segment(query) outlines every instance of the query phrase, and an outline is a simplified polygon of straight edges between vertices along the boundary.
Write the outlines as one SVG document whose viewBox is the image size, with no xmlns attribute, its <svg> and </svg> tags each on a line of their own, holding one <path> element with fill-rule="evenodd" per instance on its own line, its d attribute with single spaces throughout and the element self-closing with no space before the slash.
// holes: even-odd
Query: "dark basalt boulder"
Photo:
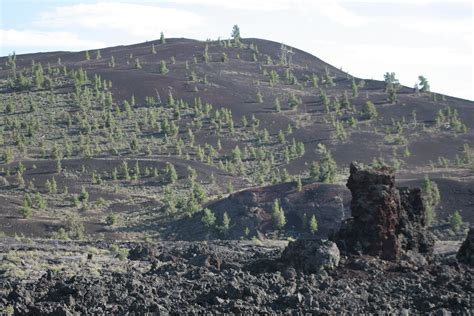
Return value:
<svg viewBox="0 0 474 316">
<path fill-rule="evenodd" d="M 465 263 L 469 265 L 474 266 L 474 227 L 470 227 L 468 234 L 465 241 L 462 244 L 457 254 L 457 259 L 461 262 Z"/>
<path fill-rule="evenodd" d="M 351 210 L 351 217 L 342 223 L 340 230 L 333 238 L 342 252 L 372 255 L 388 260 L 397 260 L 403 255 L 408 253 L 420 253 L 426 256 L 433 254 L 434 237 L 426 228 L 425 208 L 420 188 L 396 188 L 394 172 L 391 168 L 371 169 L 353 162 L 350 167 L 350 176 L 346 185 L 352 193 Z"/>
<path fill-rule="evenodd" d="M 129 251 L 128 258 L 129 260 L 138 261 L 153 261 L 155 258 L 157 254 L 155 249 L 147 245 L 141 244 L 137 244 L 136 246 Z"/>
<path fill-rule="evenodd" d="M 340 252 L 337 246 L 334 242 L 326 240 L 310 240 L 298 239 L 298 240 L 290 242 L 283 252 L 280 259 L 286 266 L 290 266 L 307 273 L 317 273 L 326 270 L 331 270 L 335 268 L 339 265 L 340 257 Z"/>
</svg>

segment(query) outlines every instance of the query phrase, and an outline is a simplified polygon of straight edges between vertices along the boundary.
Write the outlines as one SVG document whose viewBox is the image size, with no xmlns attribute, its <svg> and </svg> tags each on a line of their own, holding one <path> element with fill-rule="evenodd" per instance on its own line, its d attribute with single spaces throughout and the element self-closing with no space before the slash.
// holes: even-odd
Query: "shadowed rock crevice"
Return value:
<svg viewBox="0 0 474 316">
<path fill-rule="evenodd" d="M 459 250 L 457 255 L 457 259 L 461 262 L 474 266 L 474 228 L 472 227 L 471 227 L 465 240 L 461 246 Z"/>
<path fill-rule="evenodd" d="M 366 168 L 359 164 L 353 162 L 350 167 L 350 175 L 347 185 L 352 194 L 351 209 L 352 216 L 341 224 L 341 228 L 334 238 L 341 251 L 358 254 L 366 254 L 389 260 L 396 260 L 409 252 L 417 252 L 429 257 L 433 253 L 434 239 L 431 233 L 427 231 L 426 226 L 425 208 L 422 197 L 422 191 L 418 188 L 411 189 L 395 187 L 395 180 L 394 171 L 389 168 L 376 169 Z"/>
</svg>

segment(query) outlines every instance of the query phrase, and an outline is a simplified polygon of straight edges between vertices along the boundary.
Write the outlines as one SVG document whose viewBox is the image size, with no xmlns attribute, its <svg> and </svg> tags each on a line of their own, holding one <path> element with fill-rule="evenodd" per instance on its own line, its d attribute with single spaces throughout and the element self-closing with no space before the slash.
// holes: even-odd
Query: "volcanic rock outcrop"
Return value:
<svg viewBox="0 0 474 316">
<path fill-rule="evenodd" d="M 396 188 L 395 183 L 394 171 L 389 168 L 373 169 L 364 167 L 356 163 L 352 163 L 350 167 L 350 176 L 346 185 L 352 193 L 351 210 L 352 217 L 343 222 L 339 231 L 334 238 L 341 251 L 377 256 L 387 260 L 398 260 L 402 255 L 412 252 L 417 252 L 429 257 L 433 250 L 434 239 L 431 233 L 426 230 L 425 208 L 420 189 Z"/>
<path fill-rule="evenodd" d="M 474 266 L 474 228 L 472 227 L 471 227 L 466 238 L 466 239 L 461 246 L 459 250 L 457 255 L 457 259 L 461 262 Z"/>
<path fill-rule="evenodd" d="M 340 251 L 335 243 L 327 240 L 308 240 L 300 239 L 289 243 L 283 252 L 281 257 L 281 261 L 290 266 L 308 273 L 317 273 L 323 270 L 331 270 L 338 266 L 340 259 Z"/>
</svg>

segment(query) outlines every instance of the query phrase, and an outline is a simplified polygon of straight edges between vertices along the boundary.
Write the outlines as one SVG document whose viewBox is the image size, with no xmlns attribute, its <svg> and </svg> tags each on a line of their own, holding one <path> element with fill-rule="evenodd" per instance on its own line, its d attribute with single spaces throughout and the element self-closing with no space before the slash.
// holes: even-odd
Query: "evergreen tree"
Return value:
<svg viewBox="0 0 474 316">
<path fill-rule="evenodd" d="M 129 180 L 130 178 L 130 172 L 128 170 L 128 165 L 127 161 L 123 160 L 125 161 L 122 161 L 122 178 L 126 180 Z"/>
<path fill-rule="evenodd" d="M 25 218 L 27 218 L 31 217 L 32 213 L 32 208 L 30 204 L 30 203 L 26 197 L 25 197 L 24 201 L 23 206 L 20 210 L 20 214 Z"/>
<path fill-rule="evenodd" d="M 232 30 L 231 37 L 237 42 L 239 42 L 241 37 L 240 32 L 240 27 L 239 29 L 238 25 L 234 25 Z"/>
<path fill-rule="evenodd" d="M 371 101 L 367 101 L 364 106 L 363 111 L 363 112 L 365 115 L 369 120 L 374 119 L 376 119 L 378 116 L 378 112 L 375 106 Z"/>
<path fill-rule="evenodd" d="M 396 76 L 394 72 L 388 73 L 390 72 L 388 72 L 384 74 L 385 88 L 385 92 L 389 91 L 389 90 L 397 88 L 399 84 L 399 80 L 395 78 L 397 77 Z"/>
<path fill-rule="evenodd" d="M 160 62 L 160 73 L 163 74 L 167 74 L 169 71 L 166 64 L 166 61 L 162 60 Z"/>
<path fill-rule="evenodd" d="M 314 214 L 313 214 L 310 220 L 310 231 L 313 235 L 314 234 L 317 232 L 318 228 L 318 223 L 316 218 Z"/>
<path fill-rule="evenodd" d="M 160 42 L 161 44 L 165 44 L 166 42 L 166 38 L 165 40 L 164 34 L 162 31 L 160 34 Z"/>
<path fill-rule="evenodd" d="M 285 225 L 286 224 L 286 220 L 283 209 L 281 208 L 279 203 L 277 199 L 275 199 L 272 206 L 272 218 L 275 226 L 278 230 L 282 229 Z"/>
<path fill-rule="evenodd" d="M 275 106 L 275 110 L 277 113 L 281 112 L 281 108 L 280 101 L 278 97 L 276 97 L 274 102 Z"/>
<path fill-rule="evenodd" d="M 425 176 L 423 183 L 424 194 L 424 198 L 426 203 L 425 207 L 427 207 L 425 211 L 427 224 L 429 225 L 433 222 L 436 217 L 436 213 L 435 210 L 439 203 L 441 198 L 440 193 L 438 187 L 436 183 L 430 180 L 428 176 Z"/>
<path fill-rule="evenodd" d="M 231 220 L 227 212 L 224 212 L 222 222 L 222 229 L 226 234 L 229 231 L 230 225 Z"/>
<path fill-rule="evenodd" d="M 352 94 L 353 92 L 353 97 L 358 97 L 359 93 L 358 91 L 358 87 L 356 83 L 355 82 L 354 78 L 352 78 L 351 84 Z"/>
<path fill-rule="evenodd" d="M 85 187 L 86 186 L 82 186 L 81 188 L 81 192 L 79 196 L 79 201 L 84 202 L 82 203 L 87 203 L 89 199 L 89 194 Z"/>
<path fill-rule="evenodd" d="M 215 226 L 216 218 L 212 211 L 210 209 L 206 208 L 203 211 L 203 216 L 201 217 L 201 221 L 207 228 L 211 228 Z"/>
<path fill-rule="evenodd" d="M 165 170 L 166 172 L 166 176 L 169 183 L 173 184 L 178 180 L 178 176 L 175 168 L 174 165 L 168 162 L 167 161 Z"/>
<path fill-rule="evenodd" d="M 327 183 L 332 183 L 335 181 L 337 170 L 337 165 L 330 152 L 323 144 L 319 144 L 316 150 L 321 156 L 319 163 L 317 165 L 318 170 L 317 171 L 319 181 Z"/>
<path fill-rule="evenodd" d="M 428 92 L 430 91 L 430 87 L 428 81 L 425 77 L 420 75 L 418 78 L 419 79 L 419 83 L 420 91 L 423 92 Z"/>
<path fill-rule="evenodd" d="M 297 185 L 297 191 L 300 192 L 302 191 L 302 182 L 301 177 L 297 177 L 296 183 Z"/>
<path fill-rule="evenodd" d="M 455 231 L 458 231 L 461 226 L 462 226 L 463 222 L 462 216 L 461 216 L 459 211 L 455 211 L 451 217 L 450 218 L 450 224 L 451 228 Z"/>
</svg>

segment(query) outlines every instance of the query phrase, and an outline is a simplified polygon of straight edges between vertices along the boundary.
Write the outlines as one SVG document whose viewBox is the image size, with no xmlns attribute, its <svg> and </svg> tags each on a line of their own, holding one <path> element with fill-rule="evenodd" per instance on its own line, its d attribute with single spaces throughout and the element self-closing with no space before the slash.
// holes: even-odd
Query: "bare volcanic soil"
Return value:
<svg viewBox="0 0 474 316">
<path fill-rule="evenodd" d="M 195 242 L 161 242 L 152 246 L 145 244 L 122 244 L 119 249 L 131 249 L 128 259 L 119 260 L 107 243 L 52 242 L 34 241 L 27 243 L 3 238 L 0 244 L 1 256 L 6 260 L 18 260 L 18 264 L 26 274 L 22 281 L 1 271 L 0 286 L 0 311 L 26 315 L 64 315 L 69 313 L 86 314 L 119 314 L 155 312 L 160 314 L 197 313 L 292 313 L 296 312 L 321 313 L 426 313 L 431 312 L 444 313 L 469 314 L 472 307 L 470 299 L 473 293 L 473 268 L 456 262 L 454 248 L 437 253 L 433 262 L 427 265 L 419 265 L 413 261 L 390 262 L 366 256 L 342 257 L 338 268 L 313 274 L 303 273 L 281 261 L 280 257 L 284 244 L 273 242 L 258 245 L 247 241 Z M 47 261 L 58 266 L 50 269 L 44 267 Z"/>
<path fill-rule="evenodd" d="M 0 235 L 48 238 L 68 226 L 67 216 L 83 219 L 85 237 L 128 240 L 147 238 L 183 240 L 213 238 L 243 238 L 247 228 L 251 237 L 275 232 L 267 216 L 274 189 L 287 215 L 286 236 L 293 236 L 307 232 L 304 219 L 314 215 L 320 223 L 319 236 L 328 235 L 348 210 L 347 191 L 341 184 L 346 179 L 348 162 L 375 163 L 394 166 L 409 186 L 418 185 L 426 175 L 438 185 L 442 198 L 437 209 L 437 220 L 446 220 L 457 210 L 467 222 L 473 221 L 474 102 L 435 93 L 415 90 L 392 82 L 394 91 L 388 89 L 388 82 L 356 78 L 306 52 L 268 40 L 253 38 L 242 39 L 240 44 L 228 40 L 204 41 L 177 38 L 78 52 L 51 52 L 0 57 L 0 219 Z M 337 176 L 332 187 L 319 185 L 320 178 L 311 174 L 311 168 L 322 159 L 320 144 L 325 146 L 337 164 Z M 226 211 L 232 223 L 227 237 L 207 232 L 199 222 L 204 207 L 209 207 L 220 221 Z M 298 178 L 309 188 L 297 193 L 291 186 Z M 176 182 L 167 177 L 168 164 L 173 164 L 177 174 Z M 377 114 L 367 115 L 370 104 Z M 76 201 L 85 192 L 89 198 Z M 291 50 L 291 60 L 283 58 Z"/>
</svg>

